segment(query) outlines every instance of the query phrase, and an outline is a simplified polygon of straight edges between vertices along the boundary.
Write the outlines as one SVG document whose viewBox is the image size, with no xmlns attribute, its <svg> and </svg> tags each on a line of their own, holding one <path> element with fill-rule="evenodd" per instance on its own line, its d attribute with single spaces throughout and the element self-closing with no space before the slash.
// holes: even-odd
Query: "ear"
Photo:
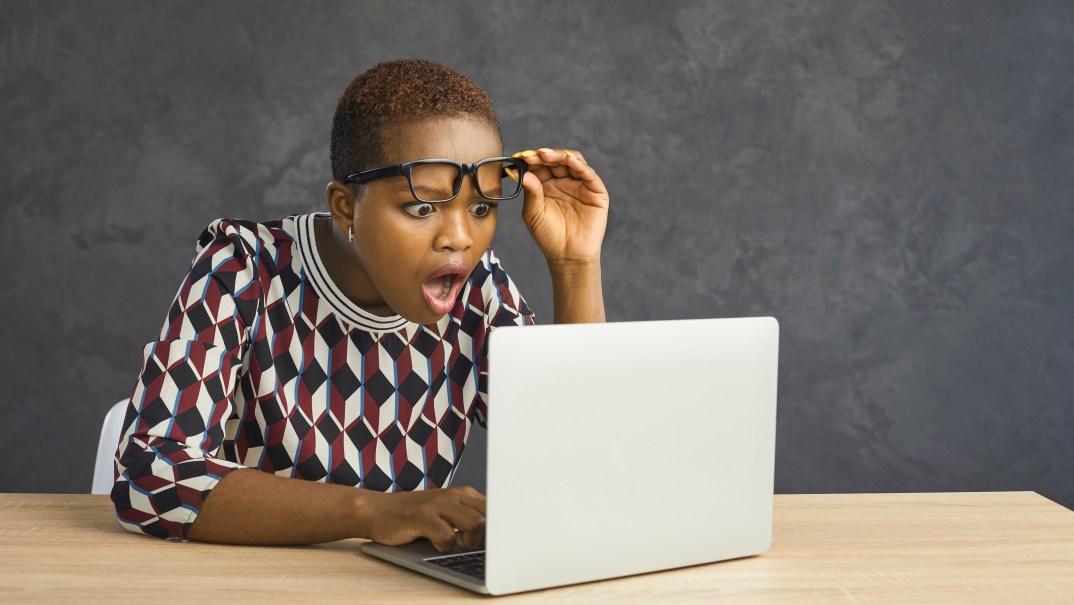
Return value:
<svg viewBox="0 0 1074 605">
<path fill-rule="evenodd" d="M 326 187 L 326 192 L 330 213 L 335 224 L 344 234 L 354 225 L 355 197 L 349 186 L 333 179 Z"/>
</svg>

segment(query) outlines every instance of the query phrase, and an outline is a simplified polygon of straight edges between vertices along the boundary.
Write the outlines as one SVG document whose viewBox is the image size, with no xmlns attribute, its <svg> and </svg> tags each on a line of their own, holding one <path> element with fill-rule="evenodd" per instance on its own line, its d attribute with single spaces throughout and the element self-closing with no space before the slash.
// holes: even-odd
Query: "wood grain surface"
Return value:
<svg viewBox="0 0 1074 605">
<path fill-rule="evenodd" d="M 761 556 L 658 573 L 496 598 L 497 602 L 630 603 L 1074 603 L 1074 513 L 1033 492 L 980 493 L 776 495 L 773 547 Z M 357 539 L 307 547 L 250 547 L 171 542 L 130 533 L 120 527 L 106 495 L 0 494 L 0 603 L 302 603 L 447 603 L 488 599 L 361 555 Z"/>
</svg>

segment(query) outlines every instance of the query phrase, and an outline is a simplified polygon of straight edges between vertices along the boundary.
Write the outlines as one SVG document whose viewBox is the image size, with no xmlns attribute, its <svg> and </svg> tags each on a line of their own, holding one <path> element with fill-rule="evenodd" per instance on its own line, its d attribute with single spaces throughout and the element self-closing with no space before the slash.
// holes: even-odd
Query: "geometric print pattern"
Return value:
<svg viewBox="0 0 1074 605">
<path fill-rule="evenodd" d="M 120 524 L 131 531 L 183 541 L 206 496 L 222 477 L 236 468 L 255 468 L 282 476 L 387 491 L 417 490 L 444 486 L 457 464 L 473 422 L 486 422 L 487 336 L 496 326 L 532 324 L 534 316 L 490 248 L 470 275 L 452 311 L 434 324 L 419 325 L 398 317 L 376 317 L 351 303 L 327 275 L 318 253 L 312 224 L 321 214 L 307 214 L 264 223 L 225 219 L 214 221 L 199 237 L 195 258 L 174 299 L 158 339 L 143 348 L 142 366 L 128 405 L 116 457 L 116 481 L 111 495 Z"/>
</svg>

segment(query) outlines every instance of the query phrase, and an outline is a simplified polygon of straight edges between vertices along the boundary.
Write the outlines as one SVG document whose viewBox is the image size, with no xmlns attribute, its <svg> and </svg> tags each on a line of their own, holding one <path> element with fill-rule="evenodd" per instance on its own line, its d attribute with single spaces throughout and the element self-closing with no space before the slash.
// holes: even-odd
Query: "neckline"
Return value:
<svg viewBox="0 0 1074 605">
<path fill-rule="evenodd" d="M 297 240 L 305 273 L 314 289 L 321 298 L 340 318 L 353 325 L 372 332 L 395 332 L 405 327 L 411 322 L 399 315 L 382 317 L 369 312 L 346 297 L 328 273 L 322 262 L 318 249 L 314 227 L 314 221 L 319 216 L 328 217 L 328 213 L 319 212 L 297 217 Z"/>
</svg>

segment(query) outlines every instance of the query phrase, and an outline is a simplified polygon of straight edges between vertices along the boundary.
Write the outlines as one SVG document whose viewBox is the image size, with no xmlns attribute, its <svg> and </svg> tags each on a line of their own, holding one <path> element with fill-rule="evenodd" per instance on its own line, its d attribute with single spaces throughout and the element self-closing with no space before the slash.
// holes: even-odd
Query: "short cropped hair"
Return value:
<svg viewBox="0 0 1074 605">
<path fill-rule="evenodd" d="M 398 59 L 377 64 L 354 78 L 337 103 L 331 134 L 331 164 L 333 179 L 341 181 L 350 174 L 384 165 L 386 151 L 383 129 L 388 126 L 405 124 L 429 118 L 466 116 L 487 121 L 502 136 L 491 102 L 486 92 L 457 70 L 432 61 L 415 59 Z"/>
</svg>

